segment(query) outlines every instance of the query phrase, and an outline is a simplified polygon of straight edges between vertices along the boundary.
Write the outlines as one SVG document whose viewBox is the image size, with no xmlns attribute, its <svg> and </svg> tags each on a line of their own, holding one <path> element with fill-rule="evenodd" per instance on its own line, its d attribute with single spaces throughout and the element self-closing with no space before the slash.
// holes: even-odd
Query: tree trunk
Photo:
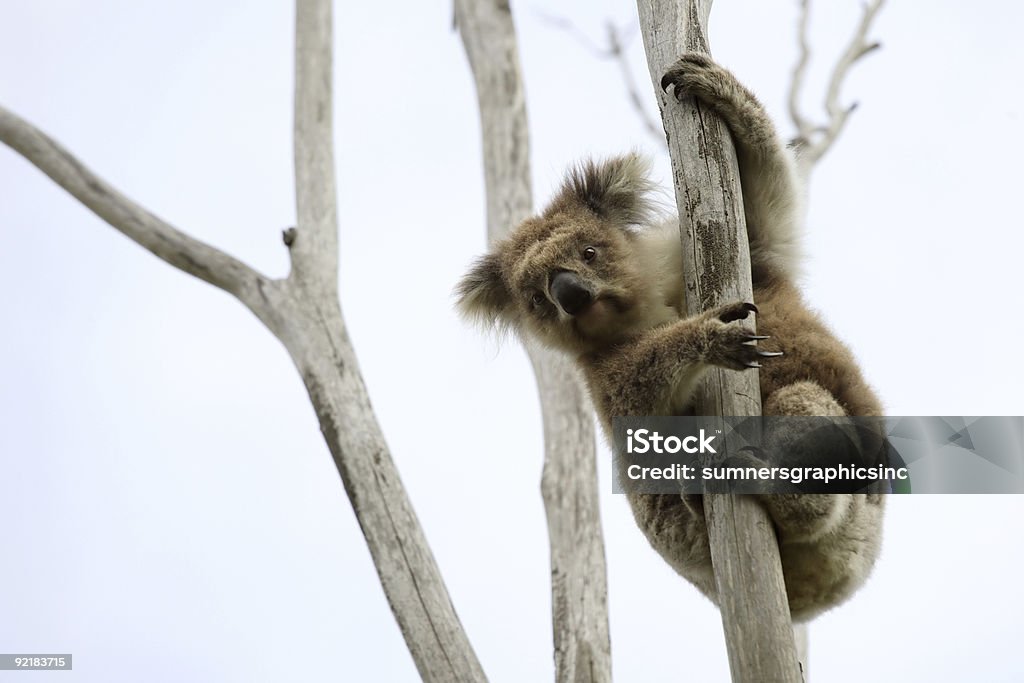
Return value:
<svg viewBox="0 0 1024 683">
<path fill-rule="evenodd" d="M 706 31 L 711 0 L 638 0 L 641 27 L 651 76 L 658 98 L 671 155 L 683 250 L 686 305 L 691 314 L 731 301 L 753 301 L 749 255 L 735 154 L 725 124 L 693 100 L 678 103 L 659 88 L 662 76 L 683 52 L 709 52 Z M 733 681 L 798 683 L 800 676 L 777 542 L 766 512 L 750 497 L 706 494 L 705 507 L 720 605 Z M 739 373 L 715 369 L 704 383 L 697 399 L 697 414 L 743 416 L 761 414 L 757 371 Z"/>
<path fill-rule="evenodd" d="M 610 682 L 611 668 L 605 560 L 599 510 L 592 412 L 577 371 L 565 355 L 530 345 L 526 348 L 534 369 L 543 414 L 545 458 L 541 487 L 548 522 L 552 584 L 552 620 L 556 682 Z M 456 19 L 475 80 L 480 109 L 487 202 L 487 236 L 493 243 L 530 215 L 533 209 L 529 165 L 529 147 L 526 108 L 514 26 L 508 2 L 499 0 L 455 0 Z"/>
</svg>

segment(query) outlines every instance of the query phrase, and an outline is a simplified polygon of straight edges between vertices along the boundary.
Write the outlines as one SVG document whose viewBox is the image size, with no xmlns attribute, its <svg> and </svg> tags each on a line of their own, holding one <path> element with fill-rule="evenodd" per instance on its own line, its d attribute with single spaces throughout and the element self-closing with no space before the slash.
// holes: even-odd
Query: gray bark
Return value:
<svg viewBox="0 0 1024 683">
<path fill-rule="evenodd" d="M 605 559 L 599 512 L 592 413 L 576 369 L 563 355 L 535 347 L 527 347 L 540 395 L 544 426 L 545 458 L 541 487 L 547 517 L 551 557 L 553 637 L 556 680 L 562 682 L 611 681 L 611 673 Z M 487 236 L 493 243 L 532 213 L 527 117 L 515 31 L 508 3 L 497 0 L 455 0 L 456 20 L 476 83 L 481 120 L 487 204 Z"/>
<path fill-rule="evenodd" d="M 640 22 L 651 76 L 658 98 L 670 151 L 683 246 L 687 311 L 694 313 L 734 300 L 752 301 L 749 253 L 735 154 L 725 124 L 693 100 L 678 103 L 660 90 L 660 81 L 665 72 L 684 51 L 709 52 L 706 30 L 712 0 L 638 0 Z M 714 568 L 733 681 L 801 681 L 775 534 L 764 510 L 749 497 L 707 494 L 705 502 Z M 740 373 L 716 370 L 704 383 L 698 397 L 697 413 L 707 415 L 757 415 L 761 412 L 757 371 Z"/>
<path fill-rule="evenodd" d="M 800 664 L 803 683 L 808 683 L 810 679 L 809 674 L 809 635 L 806 623 L 794 624 L 794 637 L 797 657 Z"/>
<path fill-rule="evenodd" d="M 331 109 L 331 0 L 298 0 L 296 30 L 295 154 L 298 223 L 289 241 L 293 269 L 285 280 L 272 280 L 224 253 L 182 233 L 117 192 L 39 130 L 0 107 L 0 140 L 22 155 L 109 224 L 172 265 L 229 292 L 247 305 L 284 344 L 303 378 L 329 448 L 368 545 L 386 595 L 421 677 L 426 681 L 482 681 L 486 679 L 455 612 L 440 573 L 401 482 L 372 409 L 344 323 L 337 295 L 337 229 Z"/>
</svg>

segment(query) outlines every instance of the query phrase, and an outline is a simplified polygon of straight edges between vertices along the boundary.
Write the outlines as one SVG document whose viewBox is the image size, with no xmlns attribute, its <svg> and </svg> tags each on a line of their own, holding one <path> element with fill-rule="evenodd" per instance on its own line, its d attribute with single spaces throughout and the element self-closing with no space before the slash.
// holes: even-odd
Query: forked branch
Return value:
<svg viewBox="0 0 1024 683">
<path fill-rule="evenodd" d="M 815 124 L 802 113 L 800 106 L 801 93 L 810 59 L 808 32 L 810 0 L 801 0 L 798 24 L 798 59 L 794 67 L 790 83 L 788 102 L 790 116 L 797 130 L 793 143 L 799 153 L 798 166 L 805 179 L 809 174 L 811 169 L 831 147 L 843 129 L 849 116 L 858 107 L 856 102 L 844 107 L 840 102 L 840 91 L 845 80 L 854 65 L 865 56 L 881 47 L 880 43 L 868 40 L 868 32 L 884 0 L 871 0 L 864 8 L 861 18 L 847 47 L 834 66 L 827 87 L 824 104 L 827 120 L 824 124 Z"/>
<path fill-rule="evenodd" d="M 0 140 L 22 155 L 108 223 L 173 266 L 229 292 L 246 304 L 284 344 L 301 374 L 319 420 L 320 426 L 364 535 L 387 598 L 422 680 L 435 682 L 486 680 L 452 605 L 436 563 L 403 486 L 375 416 L 341 314 L 337 293 L 337 218 L 334 176 L 331 101 L 332 24 L 330 0 L 298 0 L 296 26 L 295 156 L 298 225 L 285 236 L 292 257 L 292 272 L 286 280 L 270 280 L 236 259 L 175 229 L 108 185 L 51 139 L 14 114 L 0 108 Z"/>
</svg>

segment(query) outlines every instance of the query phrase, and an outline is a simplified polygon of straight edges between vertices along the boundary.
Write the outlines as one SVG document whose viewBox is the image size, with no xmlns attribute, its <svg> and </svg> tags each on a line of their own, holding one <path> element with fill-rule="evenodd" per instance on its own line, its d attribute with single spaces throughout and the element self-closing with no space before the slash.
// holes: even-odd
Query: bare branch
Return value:
<svg viewBox="0 0 1024 683">
<path fill-rule="evenodd" d="M 338 258 L 337 221 L 333 149 L 331 2 L 297 2 L 296 31 L 303 39 L 296 44 L 295 63 L 294 140 L 298 229 L 290 248 L 293 270 L 289 277 L 321 289 L 328 296 L 336 299 Z"/>
<path fill-rule="evenodd" d="M 824 105 L 828 119 L 825 125 L 814 126 L 800 113 L 799 98 L 810 53 L 807 38 L 807 29 L 810 0 L 801 0 L 800 16 L 798 25 L 799 57 L 792 75 L 789 98 L 790 115 L 797 129 L 797 136 L 793 141 L 799 151 L 798 168 L 805 179 L 809 176 L 810 170 L 831 147 L 842 131 L 850 114 L 856 109 L 856 102 L 846 107 L 840 105 L 840 90 L 847 76 L 855 64 L 866 55 L 880 48 L 880 42 L 868 42 L 867 33 L 885 0 L 873 0 L 865 6 L 861 19 L 846 49 L 833 68 L 827 88 Z"/>
<path fill-rule="evenodd" d="M 554 27 L 567 33 L 581 44 L 589 51 L 599 58 L 606 58 L 610 56 L 607 47 L 599 45 L 595 42 L 570 19 L 566 17 L 558 15 L 539 9 L 534 11 L 538 17 L 543 21 Z"/>
<path fill-rule="evenodd" d="M 591 413 L 577 373 L 564 355 L 535 347 L 527 347 L 538 384 L 544 424 L 545 460 L 541 486 L 548 523 L 551 554 L 553 630 L 557 682 L 602 682 L 611 680 L 606 574 L 597 492 L 594 429 Z M 482 130 L 489 240 L 496 241 L 532 212 L 527 121 L 515 32 L 507 1 L 495 0 L 455 0 L 458 25 L 476 83 Z"/>
<path fill-rule="evenodd" d="M 610 20 L 607 24 L 608 54 L 616 60 L 620 67 L 624 84 L 626 88 L 629 100 L 646 131 L 662 145 L 665 141 L 664 129 L 656 124 L 644 105 L 644 100 L 640 95 L 639 89 L 633 77 L 628 58 L 623 48 L 620 32 Z"/>
<path fill-rule="evenodd" d="M 752 301 L 752 288 L 748 243 L 738 179 L 738 167 L 730 136 L 719 118 L 693 100 L 679 103 L 663 94 L 659 86 L 662 76 L 683 52 L 709 52 L 706 28 L 712 0 L 638 0 L 639 17 L 651 76 L 659 102 L 672 160 L 683 250 L 686 307 L 691 314 L 728 301 Z M 704 500 L 715 577 L 733 680 L 796 683 L 800 678 L 777 541 L 766 511 L 751 497 L 706 493 Z M 756 374 L 718 371 L 702 384 L 695 411 L 701 415 L 760 415 L 760 385 Z"/>
<path fill-rule="evenodd" d="M 454 609 L 435 560 L 410 503 L 375 416 L 344 324 L 337 297 L 337 236 L 332 127 L 332 35 L 331 0 L 298 0 L 296 23 L 295 159 L 298 221 L 291 246 L 293 269 L 274 308 L 280 315 L 267 322 L 288 349 L 303 378 L 327 442 L 368 545 L 383 588 L 423 681 L 482 681 L 486 679 Z"/>
<path fill-rule="evenodd" d="M 788 105 L 791 118 L 797 129 L 797 145 L 801 147 L 808 143 L 814 130 L 814 126 L 801 114 L 799 100 L 810 56 L 810 52 L 807 34 L 809 15 L 809 0 L 800 0 L 800 16 L 798 24 L 798 43 L 799 55 L 791 77 Z"/>
<path fill-rule="evenodd" d="M 193 238 L 170 225 L 122 194 L 99 177 L 59 144 L 34 126 L 0 106 L 0 140 L 21 155 L 111 226 L 171 265 L 230 293 L 251 306 L 257 301 L 259 284 L 267 279 L 244 263 L 207 244 Z"/>
<path fill-rule="evenodd" d="M 501 0 L 455 0 L 455 6 L 458 26 L 475 82 L 481 119 L 487 210 L 487 237 L 492 242 L 498 240 L 512 228 L 529 216 L 533 209 L 529 161 L 528 121 L 515 32 L 508 3 Z"/>
</svg>

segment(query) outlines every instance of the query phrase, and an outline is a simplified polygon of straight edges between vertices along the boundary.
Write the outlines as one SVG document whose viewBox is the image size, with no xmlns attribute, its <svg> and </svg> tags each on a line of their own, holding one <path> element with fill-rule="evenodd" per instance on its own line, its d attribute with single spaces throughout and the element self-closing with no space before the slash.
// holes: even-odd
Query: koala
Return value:
<svg viewBox="0 0 1024 683">
<path fill-rule="evenodd" d="M 646 160 L 633 153 L 599 162 L 585 161 L 569 171 L 561 187 L 542 213 L 526 220 L 474 264 L 457 287 L 458 306 L 466 316 L 503 327 L 572 356 L 583 375 L 605 435 L 610 441 L 612 416 L 692 415 L 694 391 L 708 367 L 716 366 L 740 372 L 758 367 L 764 415 L 882 416 L 881 406 L 849 351 L 805 303 L 797 284 L 800 253 L 801 194 L 793 160 L 760 103 L 731 73 L 700 54 L 685 54 L 667 73 L 661 84 L 678 98 L 692 96 L 722 117 L 735 141 L 751 257 L 754 302 L 735 302 L 699 314 L 685 309 L 678 220 L 659 218 Z M 802 494 L 757 496 L 775 525 L 792 618 L 804 622 L 847 599 L 868 577 L 879 551 L 885 495 L 876 494 Z M 718 603 L 701 496 L 626 494 L 637 523 L 653 548 L 681 575 Z M 743 324 L 756 315 L 757 334 Z"/>
</svg>

